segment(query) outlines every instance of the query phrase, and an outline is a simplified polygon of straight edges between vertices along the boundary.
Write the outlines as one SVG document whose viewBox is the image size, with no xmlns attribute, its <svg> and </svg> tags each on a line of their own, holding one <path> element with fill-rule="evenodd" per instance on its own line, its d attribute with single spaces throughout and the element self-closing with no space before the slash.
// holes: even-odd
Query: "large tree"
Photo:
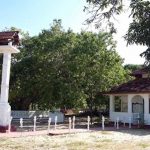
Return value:
<svg viewBox="0 0 150 150">
<path fill-rule="evenodd" d="M 116 85 L 126 80 L 126 73 L 122 65 L 122 60 L 115 50 L 115 43 L 112 38 L 110 34 L 101 32 L 97 34 L 89 32 L 74 33 L 73 31 L 69 30 L 66 31 L 62 28 L 60 20 L 55 20 L 50 28 L 51 29 L 44 30 L 37 36 L 27 38 L 23 41 L 23 45 L 20 54 L 16 58 L 13 66 L 12 67 L 12 73 L 10 91 L 10 100 L 11 104 L 14 109 L 29 109 L 29 106 L 40 109 L 51 109 L 61 107 L 65 107 L 69 108 L 78 107 L 88 106 L 92 111 L 94 106 L 94 100 L 99 92 L 106 90 L 112 86 L 112 85 Z"/>
<path fill-rule="evenodd" d="M 103 98 L 102 96 L 100 97 L 96 96 L 101 92 L 107 90 L 112 86 L 116 85 L 125 81 L 126 79 L 126 73 L 122 66 L 122 60 L 115 50 L 115 44 L 113 40 L 111 35 L 107 33 L 101 33 L 96 34 L 89 32 L 81 32 L 83 33 L 77 35 L 78 43 L 71 55 L 74 62 L 75 69 L 75 73 L 78 81 L 79 81 L 79 89 L 81 90 L 85 97 L 86 103 L 91 113 L 91 117 L 94 109 L 102 102 Z"/>
<path fill-rule="evenodd" d="M 90 14 L 91 15 L 86 21 L 88 24 L 94 22 L 96 26 L 96 27 L 100 27 L 103 22 L 103 26 L 104 25 L 104 21 L 108 27 L 109 25 L 110 32 L 112 33 L 116 32 L 116 28 L 115 28 L 113 20 L 116 16 L 121 14 L 125 10 L 127 2 L 128 4 L 129 2 L 129 7 L 128 11 L 130 11 L 130 17 L 132 18 L 132 22 L 130 23 L 129 28 L 126 35 L 125 36 L 125 40 L 126 38 L 128 44 L 137 44 L 144 45 L 148 47 L 145 52 L 142 53 L 141 56 L 144 56 L 147 61 L 146 61 L 149 65 L 150 57 L 150 1 L 148 0 L 132 0 L 128 1 L 118 0 L 86 0 L 89 5 L 86 7 L 85 8 Z"/>
</svg>

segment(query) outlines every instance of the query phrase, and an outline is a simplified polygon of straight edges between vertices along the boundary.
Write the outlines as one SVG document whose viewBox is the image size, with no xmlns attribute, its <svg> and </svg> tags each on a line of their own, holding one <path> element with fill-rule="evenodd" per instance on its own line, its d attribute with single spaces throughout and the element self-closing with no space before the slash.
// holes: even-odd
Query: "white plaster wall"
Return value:
<svg viewBox="0 0 150 150">
<path fill-rule="evenodd" d="M 119 120 L 122 122 L 129 123 L 129 117 L 132 117 L 127 113 L 129 112 L 112 112 L 110 115 L 110 120 L 114 122 L 115 121 L 117 120 L 117 117 L 119 117 Z"/>
<path fill-rule="evenodd" d="M 123 122 L 129 123 L 129 117 L 132 117 L 132 112 L 131 114 L 132 110 L 130 106 L 131 104 L 130 105 L 131 101 L 132 100 L 129 100 L 130 99 L 132 98 L 128 95 L 128 107 L 128 112 L 114 112 L 114 95 L 110 95 L 110 113 L 109 111 L 110 116 L 110 120 L 114 122 L 115 121 L 116 121 L 119 116 L 119 120 Z"/>
<path fill-rule="evenodd" d="M 57 116 L 57 122 L 64 122 L 64 114 L 61 112 L 56 112 L 42 111 L 11 111 L 11 116 L 14 118 L 33 118 L 34 116 L 41 117 L 39 116 L 46 117 L 50 117 L 52 122 L 56 121 L 55 120 L 55 116 Z"/>
<path fill-rule="evenodd" d="M 63 122 L 64 122 L 64 114 L 60 112 L 53 112 L 55 113 L 50 112 L 49 114 L 49 118 L 50 117 L 52 122 L 55 122 L 55 116 L 57 116 L 57 122 L 60 122 L 58 123 Z"/>
<path fill-rule="evenodd" d="M 131 122 L 132 120 L 132 115 L 133 117 L 132 110 L 132 98 L 137 95 L 139 95 L 143 97 L 144 99 L 144 120 L 145 124 L 150 125 L 150 121 L 149 106 L 149 94 L 128 94 L 128 112 L 114 112 L 114 95 L 110 95 L 110 120 L 112 121 L 116 121 L 117 117 L 119 117 L 119 120 L 127 123 L 129 122 L 129 117 L 131 117 Z"/>
<path fill-rule="evenodd" d="M 150 114 L 144 114 L 144 122 L 146 125 L 150 125 Z"/>
</svg>

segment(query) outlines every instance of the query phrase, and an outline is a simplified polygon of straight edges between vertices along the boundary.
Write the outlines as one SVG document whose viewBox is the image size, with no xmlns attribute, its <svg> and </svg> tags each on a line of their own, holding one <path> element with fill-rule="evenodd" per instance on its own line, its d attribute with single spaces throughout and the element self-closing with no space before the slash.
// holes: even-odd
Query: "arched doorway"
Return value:
<svg viewBox="0 0 150 150">
<path fill-rule="evenodd" d="M 133 97 L 132 100 L 132 113 L 140 113 L 141 114 L 142 113 L 143 115 L 144 111 L 144 100 L 142 96 L 138 95 L 137 95 Z"/>
</svg>

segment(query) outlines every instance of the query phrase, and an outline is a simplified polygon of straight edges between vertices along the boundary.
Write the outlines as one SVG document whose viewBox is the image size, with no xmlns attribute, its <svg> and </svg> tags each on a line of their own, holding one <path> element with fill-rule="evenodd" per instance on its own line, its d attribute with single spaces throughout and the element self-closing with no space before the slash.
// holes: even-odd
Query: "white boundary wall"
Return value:
<svg viewBox="0 0 150 150">
<path fill-rule="evenodd" d="M 33 118 L 34 116 L 41 117 L 50 117 L 52 122 L 55 122 L 55 116 L 57 116 L 57 122 L 62 123 L 60 122 L 64 122 L 64 114 L 61 112 L 56 112 L 42 111 L 11 111 L 11 116 L 14 118 Z"/>
<path fill-rule="evenodd" d="M 129 116 L 131 115 L 130 114 L 122 112 L 112 112 L 110 115 L 111 122 L 112 120 L 113 122 L 116 121 L 119 116 L 119 121 L 127 123 L 129 123 L 129 117 L 131 117 L 131 118 L 132 120 L 132 116 Z"/>
</svg>

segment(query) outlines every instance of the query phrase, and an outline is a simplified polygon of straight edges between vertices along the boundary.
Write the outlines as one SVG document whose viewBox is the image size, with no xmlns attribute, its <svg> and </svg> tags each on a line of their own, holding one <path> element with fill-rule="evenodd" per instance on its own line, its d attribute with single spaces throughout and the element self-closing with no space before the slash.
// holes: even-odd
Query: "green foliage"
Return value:
<svg viewBox="0 0 150 150">
<path fill-rule="evenodd" d="M 150 1 L 146 1 L 138 0 L 137 1 L 133 1 L 130 5 L 131 9 L 131 13 L 133 20 L 129 27 L 127 34 L 125 36 L 126 41 L 127 39 L 128 44 L 138 44 L 143 45 L 148 47 L 141 55 L 143 58 L 144 56 L 146 60 L 145 64 L 148 65 L 150 64 Z"/>
<path fill-rule="evenodd" d="M 141 68 L 142 68 L 142 65 L 130 64 L 126 64 L 124 67 L 125 70 L 130 70 L 128 71 L 132 72 Z"/>
<path fill-rule="evenodd" d="M 134 77 L 130 76 L 129 75 L 130 74 L 137 70 L 142 68 L 144 66 L 142 65 L 130 64 L 126 64 L 124 67 L 124 68 L 126 71 L 128 75 L 126 76 L 126 80 L 128 81 L 134 79 Z"/>
<path fill-rule="evenodd" d="M 130 23 L 129 28 L 125 36 L 125 40 L 126 39 L 128 44 L 137 44 L 144 45 L 148 47 L 141 55 L 143 57 L 145 57 L 146 61 L 146 65 L 149 65 L 150 63 L 150 16 L 150 1 L 148 0 L 130 0 L 129 9 L 127 10 L 130 10 L 130 17 L 134 20 Z M 91 17 L 90 17 L 85 21 L 89 24 L 94 22 L 97 28 L 98 27 L 99 28 L 104 22 L 107 24 L 105 25 L 109 27 L 111 33 L 117 32 L 116 31 L 116 27 L 115 29 L 113 21 L 116 16 L 121 14 L 126 9 L 125 4 L 126 6 L 126 1 L 118 0 L 86 0 L 89 5 L 86 7 L 85 8 L 89 13 Z"/>
<path fill-rule="evenodd" d="M 22 44 L 21 53 L 15 58 L 12 67 L 11 81 L 10 88 L 10 98 L 11 106 L 15 109 L 29 109 L 29 105 L 34 109 L 43 109 L 66 108 L 73 108 L 90 107 L 92 110 L 101 100 L 97 95 L 98 93 L 109 89 L 112 85 L 116 85 L 125 81 L 126 79 L 126 72 L 122 65 L 122 60 L 115 50 L 115 43 L 113 40 L 111 35 L 107 33 L 101 33 L 101 32 L 97 34 L 89 32 L 74 33 L 70 30 L 66 31 L 62 28 L 60 20 L 54 20 L 53 24 L 51 25 L 50 29 L 44 30 L 37 36 L 32 37 L 24 38 Z"/>
<path fill-rule="evenodd" d="M 104 21 L 106 25 L 107 24 L 109 28 L 111 33 L 115 33 L 116 31 L 116 30 L 114 26 L 114 22 L 113 24 L 112 19 L 114 19 L 116 15 L 122 14 L 120 13 L 123 11 L 124 7 L 123 1 L 121 0 L 86 0 L 86 1 L 89 5 L 85 7 L 84 11 L 87 11 L 90 15 L 90 16 L 86 21 L 87 24 L 94 23 L 96 28 L 100 28 L 103 23 L 104 25 Z"/>
<path fill-rule="evenodd" d="M 126 35 L 126 37 L 128 44 L 138 44 L 145 45 L 149 47 L 150 45 L 150 14 L 150 1 L 143 1 L 139 0 L 137 1 L 133 1 L 130 5 L 131 9 L 131 13 L 133 20 L 129 27 L 128 32 Z"/>
</svg>

